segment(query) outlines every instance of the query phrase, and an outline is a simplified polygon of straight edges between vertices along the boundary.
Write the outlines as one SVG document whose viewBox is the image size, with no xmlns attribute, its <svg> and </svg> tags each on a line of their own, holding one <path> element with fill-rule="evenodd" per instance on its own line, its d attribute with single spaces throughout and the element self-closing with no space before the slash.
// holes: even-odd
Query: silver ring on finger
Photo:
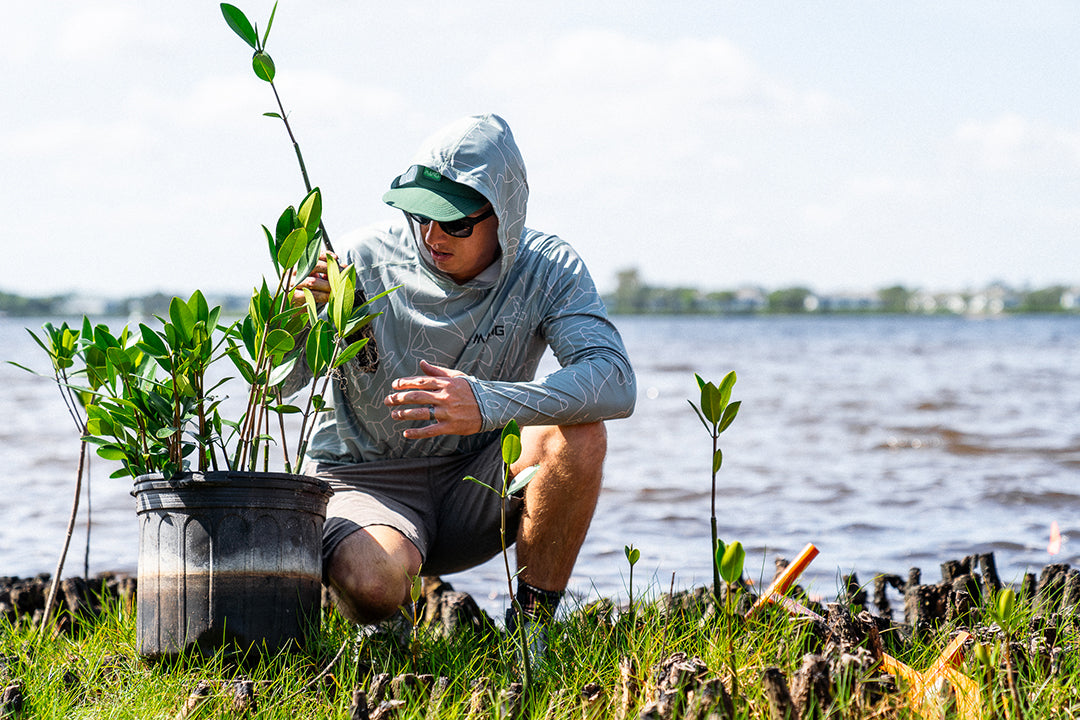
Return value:
<svg viewBox="0 0 1080 720">
<path fill-rule="evenodd" d="M 429 405 L 429 419 L 432 423 L 436 421 L 435 410 L 435 405 Z"/>
</svg>

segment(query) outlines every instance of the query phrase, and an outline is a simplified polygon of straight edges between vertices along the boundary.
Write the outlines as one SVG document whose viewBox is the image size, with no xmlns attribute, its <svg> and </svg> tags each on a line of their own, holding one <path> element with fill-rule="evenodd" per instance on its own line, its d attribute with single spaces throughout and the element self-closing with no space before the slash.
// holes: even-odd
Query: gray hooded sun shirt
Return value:
<svg viewBox="0 0 1080 720">
<path fill-rule="evenodd" d="M 629 416 L 635 408 L 636 382 L 623 342 L 608 316 L 583 261 L 563 239 L 525 228 L 528 188 L 523 161 L 507 123 L 495 114 L 461 119 L 429 138 L 413 161 L 480 192 L 490 201 L 498 219 L 499 259 L 477 277 L 461 285 L 434 267 L 423 244 L 403 220 L 401 224 L 368 227 L 345 236 L 335 244 L 347 250 L 342 263 L 355 265 L 359 284 L 370 299 L 390 288 L 398 288 L 369 307 L 371 312 L 383 311 L 372 323 L 379 359 L 376 372 L 362 373 L 355 359 L 344 365 L 340 379 L 334 383 L 333 411 L 321 415 L 308 456 L 323 463 L 338 464 L 472 452 L 494 441 L 512 418 L 520 425 L 560 425 L 584 423 Z M 483 417 L 481 433 L 469 436 L 445 435 L 415 441 L 402 437 L 402 430 L 419 423 L 393 420 L 384 402 L 394 379 L 422 375 L 421 360 L 466 373 Z M 545 348 L 550 347 L 561 368 L 546 376 L 533 379 Z"/>
</svg>

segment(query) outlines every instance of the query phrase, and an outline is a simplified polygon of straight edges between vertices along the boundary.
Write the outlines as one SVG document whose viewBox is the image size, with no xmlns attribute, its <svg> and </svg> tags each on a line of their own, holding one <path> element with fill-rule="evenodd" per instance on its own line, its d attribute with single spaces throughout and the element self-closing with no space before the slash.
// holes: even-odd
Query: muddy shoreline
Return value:
<svg viewBox="0 0 1080 720">
<path fill-rule="evenodd" d="M 998 576 L 993 552 L 941 562 L 941 580 L 932 584 L 921 584 L 921 568 L 911 568 L 906 575 L 880 573 L 864 584 L 855 573 L 843 577 L 843 592 L 833 600 L 859 611 L 869 611 L 883 621 L 896 622 L 917 635 L 943 623 L 957 621 L 970 613 L 984 595 L 992 595 L 1004 586 Z M 133 573 L 103 572 L 88 578 L 76 576 L 64 578 L 59 584 L 53 612 L 57 623 L 65 625 L 80 619 L 96 617 L 101 611 L 103 602 L 119 598 L 126 606 L 134 608 L 137 592 L 137 578 Z M 1045 565 L 1039 574 L 1028 572 L 1015 588 L 1019 598 L 1027 598 L 1045 613 L 1080 608 L 1080 571 L 1065 563 Z M 32 577 L 0 576 L 0 613 L 13 623 L 27 618 L 37 623 L 43 613 L 51 585 L 50 573 L 41 573 Z M 811 600 L 797 583 L 790 593 L 806 606 L 825 616 L 829 602 Z M 465 596 L 476 613 L 487 616 L 466 593 L 455 593 L 450 583 L 429 583 L 433 594 Z M 676 602 L 680 596 L 701 595 L 703 587 L 660 597 L 660 602 Z M 775 558 L 776 574 L 788 566 L 787 558 Z M 324 606 L 330 600 L 324 590 Z"/>
</svg>

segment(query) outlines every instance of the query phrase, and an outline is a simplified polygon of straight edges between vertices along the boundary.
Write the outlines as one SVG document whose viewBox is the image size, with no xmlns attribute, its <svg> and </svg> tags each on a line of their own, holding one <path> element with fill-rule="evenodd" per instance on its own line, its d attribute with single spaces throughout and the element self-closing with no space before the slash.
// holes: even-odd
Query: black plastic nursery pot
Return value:
<svg viewBox="0 0 1080 720">
<path fill-rule="evenodd" d="M 133 491 L 139 523 L 139 539 L 136 650 L 147 659 L 166 659 L 190 653 L 211 655 L 224 648 L 230 652 L 275 652 L 288 648 L 303 648 L 307 633 L 318 628 L 321 600 L 321 543 L 326 504 L 332 492 L 325 482 L 305 476 L 281 473 L 228 472 L 186 473 L 165 481 L 160 474 L 137 477 Z"/>
</svg>

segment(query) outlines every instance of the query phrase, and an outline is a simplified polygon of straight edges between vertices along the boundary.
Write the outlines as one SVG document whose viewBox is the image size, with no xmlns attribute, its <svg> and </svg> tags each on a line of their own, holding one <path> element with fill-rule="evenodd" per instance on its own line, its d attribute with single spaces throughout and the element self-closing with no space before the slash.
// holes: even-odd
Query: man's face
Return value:
<svg viewBox="0 0 1080 720">
<path fill-rule="evenodd" d="M 499 249 L 497 232 L 499 219 L 492 215 L 473 226 L 471 235 L 463 238 L 454 237 L 444 233 L 438 222 L 430 222 L 419 227 L 421 236 L 437 268 L 448 275 L 458 283 L 462 284 L 474 278 L 495 261 L 498 256 Z M 472 218 L 482 216 L 489 209 L 485 207 L 468 217 Z"/>
</svg>

